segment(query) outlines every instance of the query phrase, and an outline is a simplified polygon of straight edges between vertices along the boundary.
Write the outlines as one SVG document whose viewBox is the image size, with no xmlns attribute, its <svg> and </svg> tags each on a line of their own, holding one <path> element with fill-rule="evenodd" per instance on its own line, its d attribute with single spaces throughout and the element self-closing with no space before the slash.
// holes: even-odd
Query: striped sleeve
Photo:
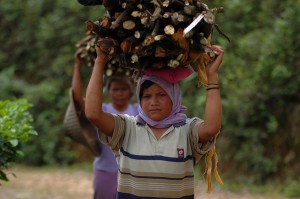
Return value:
<svg viewBox="0 0 300 199">
<path fill-rule="evenodd" d="M 201 128 L 202 125 L 204 121 L 198 118 L 193 118 L 189 128 L 189 134 L 191 142 L 193 155 L 196 159 L 196 163 L 197 162 L 201 159 L 203 155 L 207 154 L 212 148 L 214 144 L 214 139 L 205 143 L 203 143 L 199 142 L 199 140 L 198 129 Z"/>
<path fill-rule="evenodd" d="M 117 156 L 119 154 L 119 150 L 122 144 L 124 136 L 124 133 L 126 128 L 125 123 L 126 125 L 125 119 L 124 117 L 118 114 L 113 114 L 115 121 L 114 129 L 112 137 L 106 135 L 102 133 L 101 132 L 99 136 L 101 140 L 101 141 L 108 145 L 113 151 Z"/>
</svg>

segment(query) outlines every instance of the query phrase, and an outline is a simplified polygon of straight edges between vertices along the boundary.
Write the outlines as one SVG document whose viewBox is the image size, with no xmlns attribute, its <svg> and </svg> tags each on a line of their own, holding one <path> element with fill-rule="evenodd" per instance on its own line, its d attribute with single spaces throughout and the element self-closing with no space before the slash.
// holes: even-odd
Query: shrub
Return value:
<svg viewBox="0 0 300 199">
<path fill-rule="evenodd" d="M 27 141 L 29 137 L 33 135 L 38 135 L 31 124 L 33 121 L 32 117 L 28 110 L 31 105 L 24 99 L 20 99 L 18 100 L 10 101 L 6 100 L 4 101 L 0 101 L 0 180 L 8 181 L 7 174 L 6 176 L 5 170 L 7 170 L 12 163 L 16 162 L 17 158 L 23 155 L 20 149 L 20 144 Z"/>
</svg>

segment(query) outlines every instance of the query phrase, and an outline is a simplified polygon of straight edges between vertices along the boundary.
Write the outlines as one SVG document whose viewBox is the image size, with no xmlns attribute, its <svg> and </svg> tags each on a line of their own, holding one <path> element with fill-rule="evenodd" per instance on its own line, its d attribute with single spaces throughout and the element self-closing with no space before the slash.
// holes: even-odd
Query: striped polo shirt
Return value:
<svg viewBox="0 0 300 199">
<path fill-rule="evenodd" d="M 102 134 L 101 139 L 109 145 L 115 153 L 119 154 L 119 163 L 118 184 L 117 199 L 138 199 L 171 198 L 194 199 L 194 163 L 199 160 L 202 156 L 208 152 L 213 144 L 209 142 L 205 144 L 198 143 L 198 129 L 201 125 L 203 121 L 198 118 L 187 119 L 186 123 L 178 127 L 171 126 L 158 141 L 148 125 L 138 125 L 135 117 L 127 115 L 114 115 L 115 121 L 115 126 L 112 138 Z"/>
</svg>

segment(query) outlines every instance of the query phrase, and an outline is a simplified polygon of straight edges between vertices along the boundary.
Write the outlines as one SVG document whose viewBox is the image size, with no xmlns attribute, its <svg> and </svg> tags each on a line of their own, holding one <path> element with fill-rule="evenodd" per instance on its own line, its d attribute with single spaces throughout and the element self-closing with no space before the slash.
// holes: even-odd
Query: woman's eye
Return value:
<svg viewBox="0 0 300 199">
<path fill-rule="evenodd" d="M 150 95 L 144 95 L 141 97 L 146 98 L 150 98 Z"/>
</svg>

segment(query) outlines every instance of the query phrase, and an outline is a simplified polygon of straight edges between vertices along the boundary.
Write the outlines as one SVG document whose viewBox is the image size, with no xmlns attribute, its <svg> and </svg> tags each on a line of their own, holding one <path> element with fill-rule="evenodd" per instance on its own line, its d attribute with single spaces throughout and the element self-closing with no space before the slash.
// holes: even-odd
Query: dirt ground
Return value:
<svg viewBox="0 0 300 199">
<path fill-rule="evenodd" d="M 37 168 L 18 166 L 12 169 L 17 176 L 18 177 L 9 176 L 10 181 L 2 183 L 0 187 L 0 199 L 92 199 L 92 173 L 86 170 L 62 168 L 63 169 L 53 168 Z M 205 190 L 197 191 L 196 199 L 284 199 L 281 197 L 270 197 L 248 193 L 249 192 L 233 193 L 226 191 L 220 187 L 214 187 L 213 193 L 209 194 L 205 193 Z"/>
</svg>

